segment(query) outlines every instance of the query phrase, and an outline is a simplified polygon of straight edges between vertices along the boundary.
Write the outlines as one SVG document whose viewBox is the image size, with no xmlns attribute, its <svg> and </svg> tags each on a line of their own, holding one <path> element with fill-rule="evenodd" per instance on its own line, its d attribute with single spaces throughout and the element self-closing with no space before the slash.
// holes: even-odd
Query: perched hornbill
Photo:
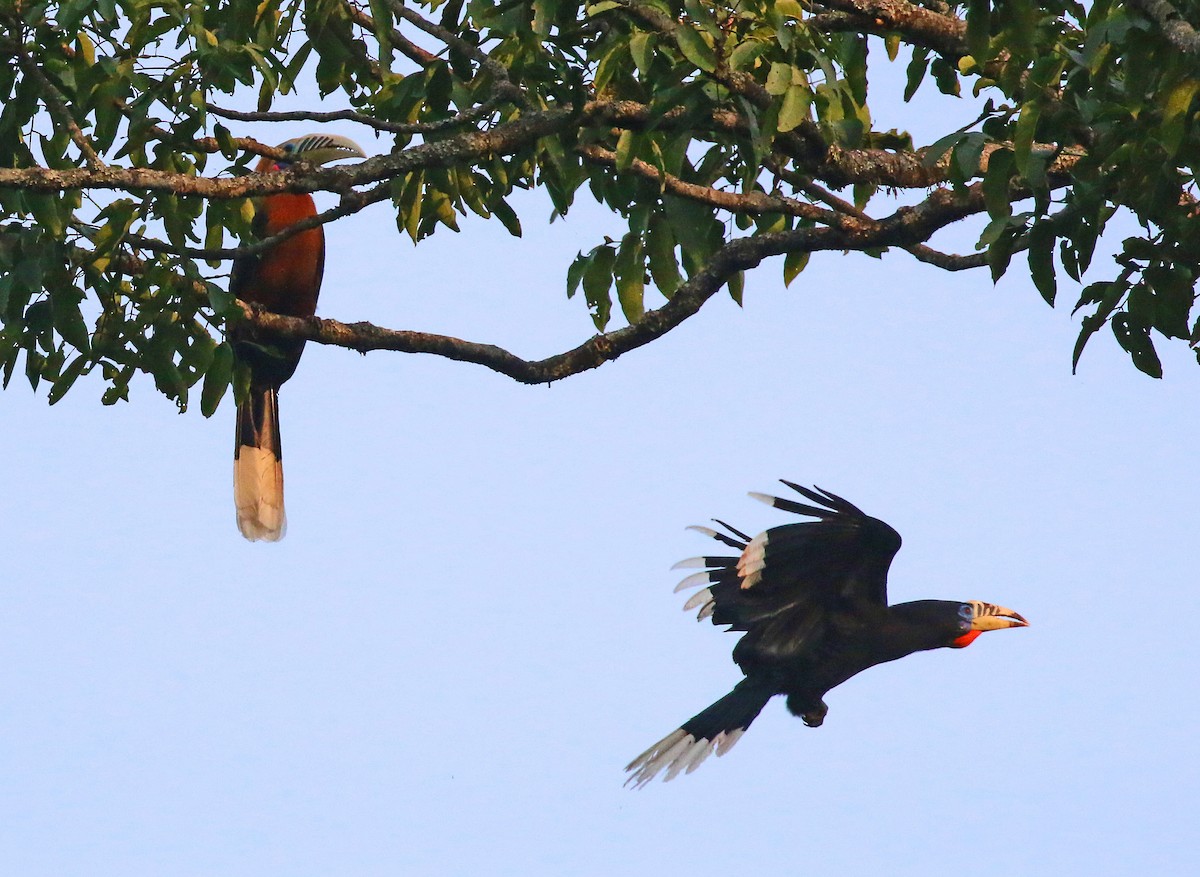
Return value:
<svg viewBox="0 0 1200 877">
<path fill-rule="evenodd" d="M 902 540 L 893 528 L 830 492 L 782 481 L 814 505 L 755 493 L 750 495 L 784 511 L 814 517 L 818 520 L 779 526 L 751 538 L 721 521 L 715 521 L 732 535 L 704 527 L 691 528 L 741 552 L 738 556 L 705 556 L 682 561 L 673 568 L 704 568 L 684 579 L 675 590 L 708 585 L 685 602 L 685 610 L 699 607 L 698 617 L 745 633 L 734 648 L 733 658 L 746 676 L 732 691 L 642 753 L 628 765 L 629 782 L 640 788 L 665 769 L 665 780 L 693 770 L 714 751 L 721 756 L 731 748 L 774 695 L 786 695 L 788 710 L 813 728 L 821 725 L 828 710 L 823 695 L 863 670 L 925 649 L 967 647 L 982 631 L 1028 625 L 1019 613 L 985 602 L 926 600 L 887 605 L 886 574 Z"/>
<path fill-rule="evenodd" d="M 235 439 L 234 488 L 237 523 L 242 535 L 252 541 L 276 541 L 283 537 L 286 527 L 277 391 L 294 373 L 304 348 L 304 340 L 274 340 L 264 345 L 235 330 L 233 337 L 236 356 L 249 366 L 251 376 L 249 397 L 238 407 Z M 230 293 L 245 301 L 257 304 L 270 312 L 291 316 L 314 316 L 324 267 L 324 237 L 320 225 L 294 234 L 261 253 L 235 260 L 230 280 Z M 285 159 L 261 158 L 255 170 L 262 173 L 285 169 L 297 161 L 320 164 L 351 157 L 366 157 L 360 147 L 349 139 L 335 135 L 313 134 L 280 143 Z M 274 236 L 294 223 L 316 215 L 315 203 L 308 193 L 278 193 L 256 200 L 252 229 L 258 239 Z"/>
</svg>

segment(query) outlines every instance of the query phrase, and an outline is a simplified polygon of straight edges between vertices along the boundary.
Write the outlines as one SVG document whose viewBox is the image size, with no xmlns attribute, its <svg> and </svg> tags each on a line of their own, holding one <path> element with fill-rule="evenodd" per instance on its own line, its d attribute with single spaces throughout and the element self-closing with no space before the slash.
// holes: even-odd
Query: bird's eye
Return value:
<svg viewBox="0 0 1200 877">
<path fill-rule="evenodd" d="M 968 604 L 962 604 L 958 611 L 959 616 L 965 619 L 973 618 L 974 612 L 973 608 Z"/>
</svg>

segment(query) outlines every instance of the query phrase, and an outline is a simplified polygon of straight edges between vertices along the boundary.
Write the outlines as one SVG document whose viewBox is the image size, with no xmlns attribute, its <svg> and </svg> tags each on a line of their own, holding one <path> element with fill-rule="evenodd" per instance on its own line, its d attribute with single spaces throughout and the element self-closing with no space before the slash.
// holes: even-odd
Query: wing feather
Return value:
<svg viewBox="0 0 1200 877">
<path fill-rule="evenodd" d="M 688 577 L 679 589 L 708 583 L 706 599 L 693 594 L 688 609 L 700 605 L 700 618 L 711 616 L 714 624 L 730 626 L 732 630 L 751 631 L 755 647 L 775 653 L 794 653 L 821 641 L 827 628 L 838 615 L 863 605 L 887 607 L 887 576 L 891 562 L 901 545 L 901 537 L 893 528 L 831 492 L 782 481 L 811 504 L 763 494 L 751 494 L 780 510 L 816 519 L 771 528 L 752 538 L 720 520 L 715 522 L 734 536 L 705 527 L 692 528 L 741 552 L 737 557 L 706 556 L 688 561 L 692 569 L 703 564 L 704 571 Z"/>
</svg>

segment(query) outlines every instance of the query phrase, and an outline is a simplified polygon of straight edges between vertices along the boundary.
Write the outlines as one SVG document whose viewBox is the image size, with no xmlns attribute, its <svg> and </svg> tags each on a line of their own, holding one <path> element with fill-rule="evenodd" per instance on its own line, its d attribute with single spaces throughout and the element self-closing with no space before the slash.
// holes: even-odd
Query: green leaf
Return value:
<svg viewBox="0 0 1200 877">
<path fill-rule="evenodd" d="M 1053 306 L 1056 296 L 1056 281 L 1053 254 L 1054 250 L 1055 232 L 1051 222 L 1039 222 L 1033 226 L 1029 233 L 1028 261 L 1033 281 L 1039 293 L 1049 305 Z"/>
<path fill-rule="evenodd" d="M 609 245 L 602 245 L 592 250 L 590 263 L 584 272 L 582 280 L 584 293 L 594 323 L 598 331 L 603 332 L 608 324 L 611 313 L 611 299 L 609 294 L 612 284 L 616 250 Z"/>
<path fill-rule="evenodd" d="M 991 7 L 990 0 L 967 0 L 967 43 L 971 53 L 980 65 L 989 59 L 989 46 L 991 23 Z"/>
<path fill-rule="evenodd" d="M 1129 313 L 1123 312 L 1115 315 L 1111 321 L 1111 328 L 1121 347 L 1129 353 L 1135 367 L 1154 378 L 1162 378 L 1162 366 L 1153 344 L 1148 327 Z"/>
<path fill-rule="evenodd" d="M 987 251 L 987 260 L 991 273 L 992 280 L 995 284 L 1007 270 L 1011 260 L 1018 233 L 1018 229 L 1007 225 Z"/>
<path fill-rule="evenodd" d="M 656 35 L 648 32 L 637 32 L 631 37 L 629 45 L 631 55 L 640 75 L 645 77 L 650 75 L 651 67 L 654 57 L 653 51 L 656 40 Z"/>
<path fill-rule="evenodd" d="M 518 238 L 522 236 L 522 230 L 518 216 L 509 204 L 502 199 L 499 199 L 490 205 L 492 213 L 504 226 L 511 235 Z"/>
<path fill-rule="evenodd" d="M 954 161 L 955 169 L 964 181 L 978 175 L 982 151 L 986 142 L 986 137 L 978 132 L 971 132 L 964 135 L 954 149 Z"/>
<path fill-rule="evenodd" d="M 947 95 L 956 97 L 960 95 L 960 85 L 957 69 L 943 58 L 937 58 L 930 65 L 930 69 L 934 76 L 939 91 Z"/>
<path fill-rule="evenodd" d="M 1183 141 L 1187 128 L 1187 113 L 1200 87 L 1200 79 L 1188 76 L 1179 82 L 1167 93 L 1160 132 L 1160 139 L 1168 154 L 1174 156 L 1178 151 Z"/>
<path fill-rule="evenodd" d="M 895 33 L 889 33 L 884 38 L 885 50 L 890 61 L 895 61 L 898 55 L 901 42 L 899 34 Z"/>
<path fill-rule="evenodd" d="M 1193 278 L 1185 268 L 1170 266 L 1153 266 L 1145 269 L 1144 276 L 1153 291 L 1153 307 L 1150 313 L 1142 315 L 1147 323 L 1169 338 L 1185 338 L 1190 336 L 1188 321 L 1195 297 Z"/>
<path fill-rule="evenodd" d="M 48 404 L 53 405 L 63 398 L 81 374 L 83 374 L 89 364 L 89 358 L 84 354 L 80 354 L 66 367 L 54 381 L 48 394 Z"/>
<path fill-rule="evenodd" d="M 591 263 L 593 254 L 591 253 L 585 256 L 582 252 L 579 252 L 568 269 L 566 281 L 567 299 L 573 298 L 584 275 Z"/>
<path fill-rule="evenodd" d="M 805 85 L 794 84 L 789 87 L 784 95 L 778 118 L 778 131 L 783 132 L 791 131 L 809 118 L 809 109 L 813 100 L 813 94 Z"/>
<path fill-rule="evenodd" d="M 647 229 L 646 240 L 646 249 L 651 275 L 656 286 L 665 297 L 670 299 L 682 281 L 675 253 L 675 240 L 668 222 L 660 213 L 655 213 L 650 218 Z"/>
<path fill-rule="evenodd" d="M 1014 134 L 1014 150 L 1015 166 L 1022 176 L 1029 178 L 1030 174 L 1030 155 L 1040 115 L 1040 107 L 1033 103 L 1027 103 L 1021 108 Z"/>
<path fill-rule="evenodd" d="M 1014 155 L 1010 149 L 1004 148 L 993 151 L 989 156 L 988 167 L 982 182 L 982 190 L 988 213 L 993 219 L 1011 215 L 1010 192 L 1011 177 L 1014 166 Z"/>
<path fill-rule="evenodd" d="M 368 0 L 371 16 L 374 23 L 374 34 L 379 46 L 379 56 L 386 66 L 390 66 L 392 62 L 393 50 L 391 38 L 393 23 L 391 8 L 385 0 Z"/>
<path fill-rule="evenodd" d="M 230 131 L 224 126 L 217 122 L 214 126 L 214 135 L 222 155 L 229 160 L 235 160 L 238 156 L 238 148 Z"/>
<path fill-rule="evenodd" d="M 743 304 L 743 299 L 745 280 L 745 271 L 736 271 L 728 280 L 726 284 L 732 299 L 740 308 Z"/>
<path fill-rule="evenodd" d="M 625 235 L 617 255 L 614 268 L 619 302 L 624 316 L 631 325 L 637 322 L 644 314 L 644 283 L 645 267 L 642 250 L 642 240 L 640 235 L 631 233 Z"/>
<path fill-rule="evenodd" d="M 211 417 L 216 411 L 231 383 L 234 363 L 234 355 L 231 345 L 226 341 L 214 348 L 212 361 L 205 374 L 201 395 L 201 411 L 204 417 Z"/>
<path fill-rule="evenodd" d="M 783 276 L 785 287 L 789 287 L 792 281 L 802 272 L 809 262 L 811 255 L 811 251 L 791 251 L 786 254 L 784 263 Z"/>
<path fill-rule="evenodd" d="M 50 288 L 50 304 L 54 328 L 62 338 L 79 350 L 85 352 L 91 348 L 88 329 L 80 310 L 80 302 L 83 296 L 75 288 L 53 284 Z"/>
<path fill-rule="evenodd" d="M 773 62 L 765 83 L 765 88 L 770 95 L 777 96 L 786 93 L 793 81 L 793 68 L 790 64 L 779 62 Z"/>
<path fill-rule="evenodd" d="M 757 40 L 746 40 L 736 45 L 730 54 L 728 62 L 731 70 L 736 71 L 754 68 L 755 61 L 768 49 L 768 43 Z"/>
<path fill-rule="evenodd" d="M 635 131 L 626 128 L 621 133 L 618 139 L 616 151 L 616 169 L 620 172 L 627 171 L 632 165 L 635 155 Z"/>
<path fill-rule="evenodd" d="M 1073 374 L 1076 370 L 1081 355 L 1089 339 L 1105 324 L 1124 296 L 1128 287 L 1128 281 L 1103 281 L 1091 284 L 1084 290 L 1080 300 L 1081 305 L 1087 300 L 1098 302 L 1098 307 L 1095 313 L 1085 316 L 1081 322 L 1081 329 L 1073 352 L 1072 363 Z"/>
<path fill-rule="evenodd" d="M 941 160 L 965 135 L 962 131 L 955 131 L 940 138 L 923 151 L 922 165 L 927 168 L 935 167 Z"/>
<path fill-rule="evenodd" d="M 909 102 L 916 93 L 928 70 L 929 62 L 928 58 L 929 50 L 924 48 L 916 48 L 913 52 L 913 56 L 906 70 L 906 85 L 903 97 L 905 102 Z"/>
<path fill-rule="evenodd" d="M 717 64 L 716 56 L 712 48 L 704 39 L 700 32 L 686 24 L 680 24 L 675 28 L 674 35 L 681 52 L 690 62 L 700 69 L 709 72 L 715 71 Z"/>
</svg>

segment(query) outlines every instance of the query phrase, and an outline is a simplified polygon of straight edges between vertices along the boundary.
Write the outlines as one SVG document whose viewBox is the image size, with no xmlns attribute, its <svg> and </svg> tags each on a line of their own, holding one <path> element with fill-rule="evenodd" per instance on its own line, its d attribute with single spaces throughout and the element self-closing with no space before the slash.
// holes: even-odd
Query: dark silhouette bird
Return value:
<svg viewBox="0 0 1200 877">
<path fill-rule="evenodd" d="M 756 493 L 750 495 L 779 509 L 818 520 L 775 527 L 752 538 L 719 520 L 726 533 L 704 527 L 691 528 L 741 552 L 738 556 L 704 556 L 682 561 L 673 568 L 703 568 L 683 580 L 675 591 L 707 585 L 685 603 L 685 610 L 699 608 L 698 617 L 743 633 L 732 654 L 745 676 L 733 690 L 646 750 L 628 765 L 629 782 L 640 788 L 665 769 L 665 780 L 695 769 L 711 754 L 723 755 L 734 745 L 773 696 L 785 695 L 788 710 L 813 728 L 821 725 L 828 710 L 823 695 L 863 670 L 923 650 L 967 647 L 982 631 L 1028 626 L 1022 615 L 1000 606 L 978 601 L 923 600 L 887 605 L 887 571 L 902 542 L 896 530 L 832 493 L 783 481 L 812 505 Z"/>
<path fill-rule="evenodd" d="M 295 373 L 305 341 L 274 339 L 267 343 L 248 337 L 244 331 L 233 331 L 235 356 L 250 369 L 250 395 L 238 406 L 234 460 L 234 488 L 237 523 L 242 535 L 252 541 L 278 541 L 286 531 L 278 405 L 278 389 Z M 257 254 L 234 260 L 229 290 L 236 297 L 283 316 L 314 316 L 324 268 L 324 237 L 320 225 L 299 232 Z M 260 173 L 286 169 L 299 160 L 318 165 L 349 157 L 366 157 L 360 147 L 349 139 L 335 135 L 313 134 L 280 143 L 285 159 L 261 158 L 255 170 Z M 268 238 L 317 213 L 311 194 L 286 192 L 266 196 L 256 201 L 252 230 L 258 239 Z"/>
</svg>

